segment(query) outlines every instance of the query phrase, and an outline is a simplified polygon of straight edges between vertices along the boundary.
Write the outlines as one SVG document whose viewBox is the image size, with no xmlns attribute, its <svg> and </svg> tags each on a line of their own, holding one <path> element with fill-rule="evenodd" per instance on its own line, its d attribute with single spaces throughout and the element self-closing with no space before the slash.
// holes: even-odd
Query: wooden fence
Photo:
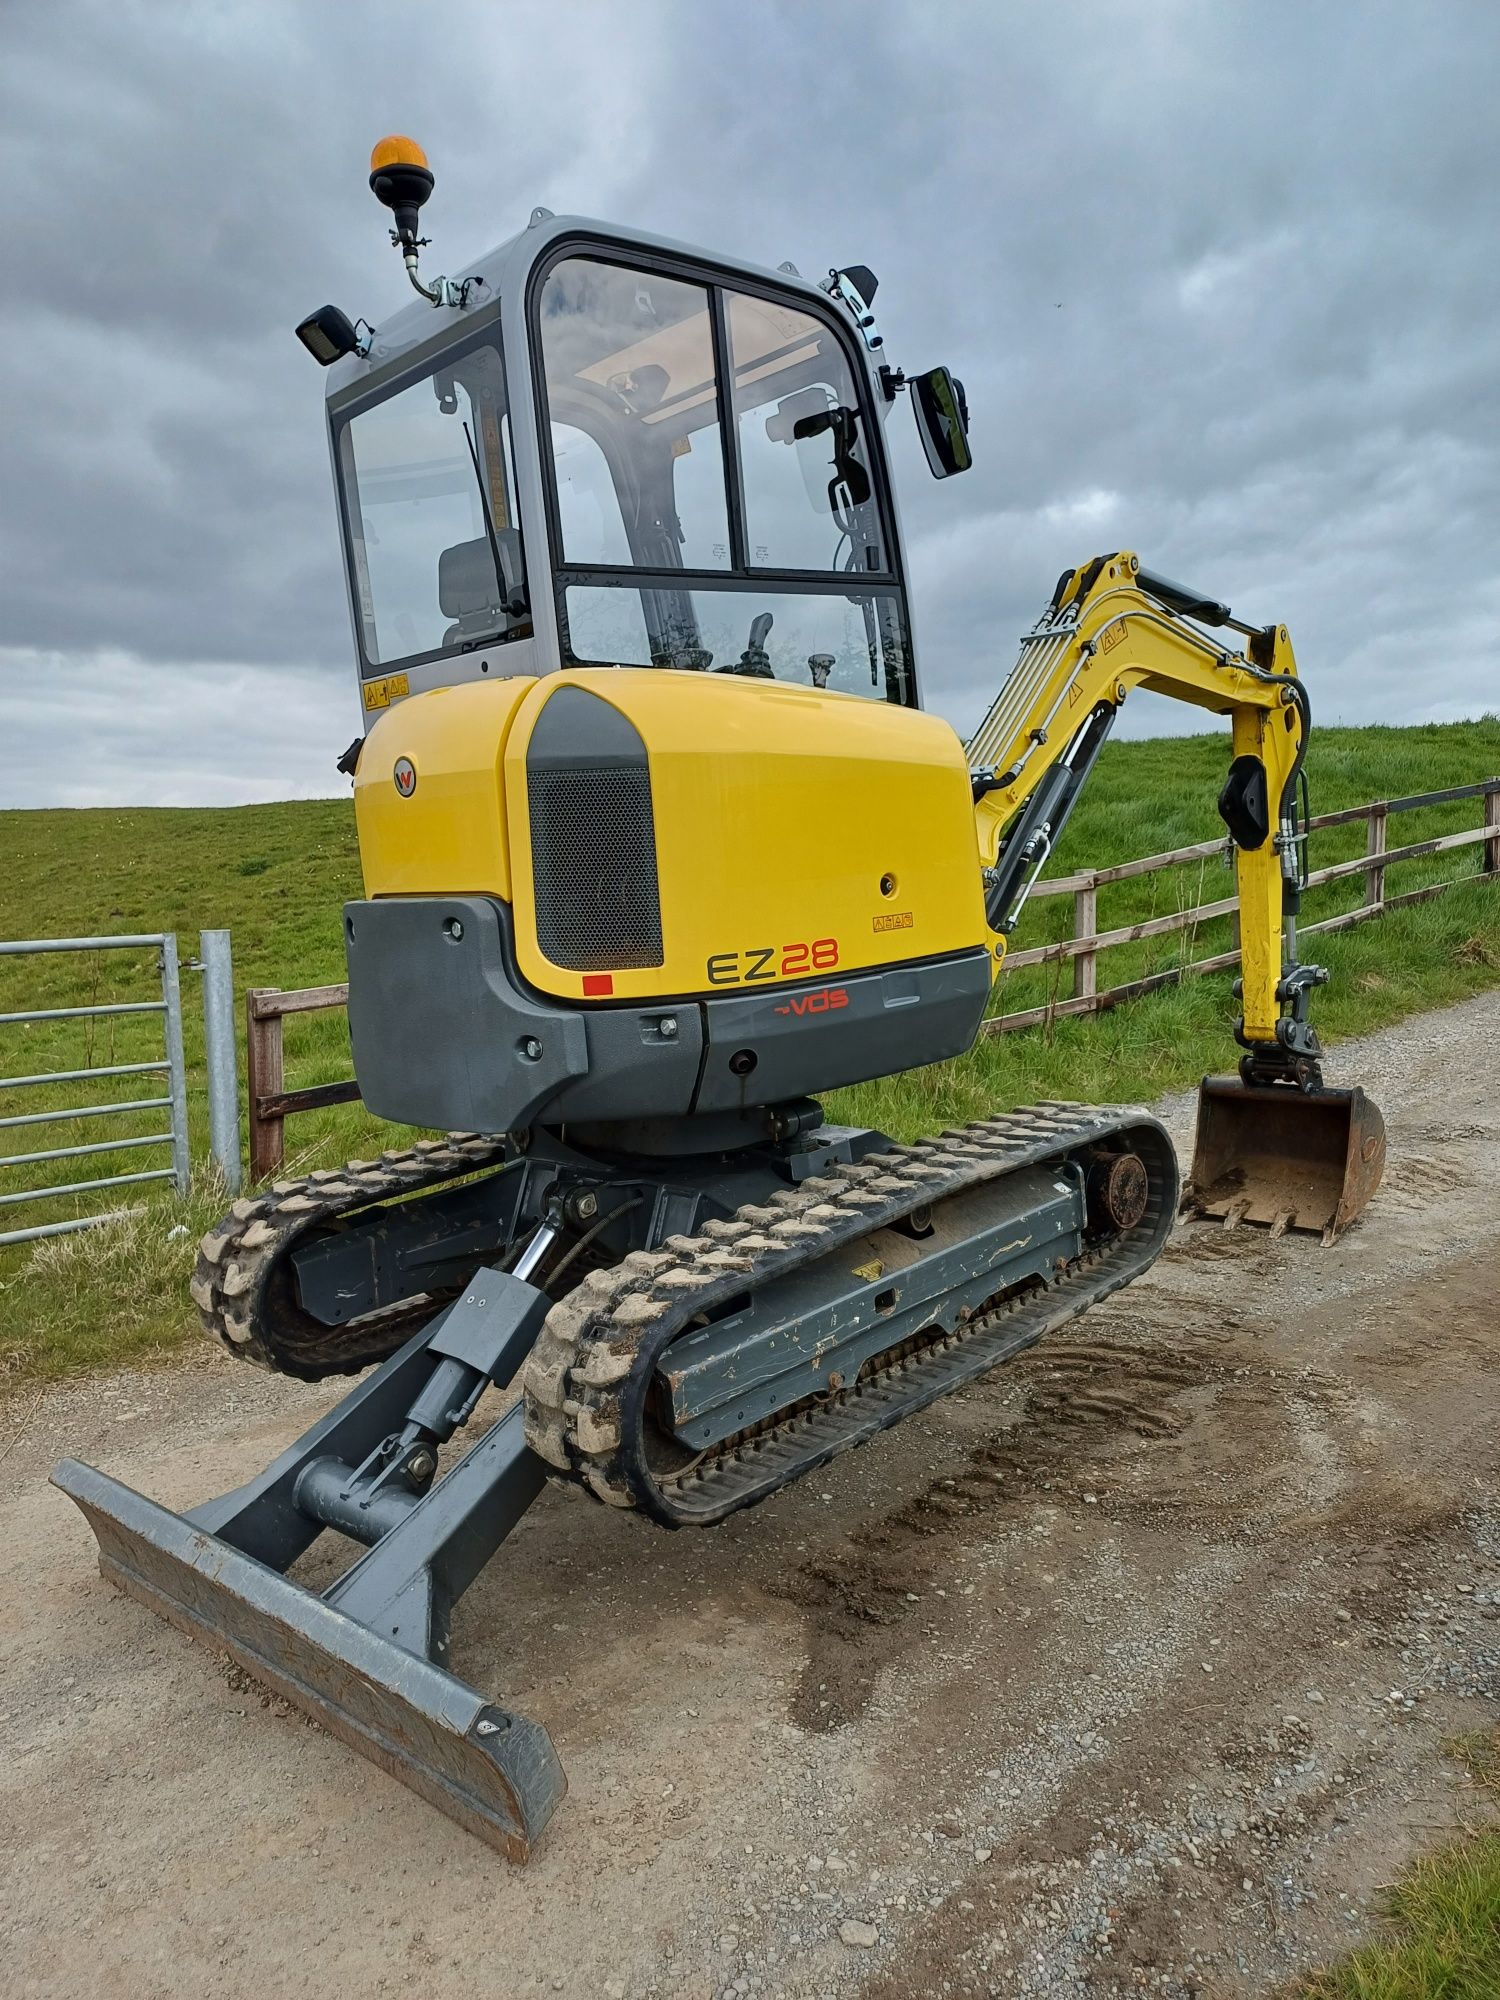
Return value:
<svg viewBox="0 0 1500 2000">
<path fill-rule="evenodd" d="M 1180 963 L 1113 987 L 1098 988 L 1099 953 L 1130 943 L 1193 930 L 1214 918 L 1238 916 L 1234 895 L 1105 932 L 1096 930 L 1098 889 L 1186 862 L 1210 860 L 1224 852 L 1223 838 L 1036 884 L 1032 898 L 1074 897 L 1073 936 L 1008 955 L 1006 970 L 1072 961 L 1072 996 L 985 1021 L 985 1033 L 1004 1033 L 1110 1007 L 1180 980 L 1186 973 L 1224 969 L 1238 962 L 1239 948 Z M 1364 873 L 1366 899 L 1356 908 L 1316 923 L 1299 924 L 1299 937 L 1349 928 L 1396 909 L 1437 898 L 1452 885 L 1452 878 L 1393 896 L 1386 895 L 1386 870 L 1397 863 L 1484 843 L 1483 873 L 1500 876 L 1500 775 L 1484 782 L 1367 804 L 1312 818 L 1310 831 L 1366 822 L 1366 854 L 1311 872 L 1308 889 Z M 284 1084 L 282 1025 L 285 1016 L 345 1006 L 349 989 L 342 983 L 295 991 L 258 988 L 247 993 L 247 1073 L 251 1178 L 258 1181 L 278 1171 L 284 1156 L 284 1119 L 297 1113 L 360 1099 L 359 1086 L 353 1079 L 288 1091 Z M 1390 816 L 1465 799 L 1483 800 L 1479 827 L 1391 848 L 1386 839 Z"/>
<path fill-rule="evenodd" d="M 1218 917 L 1237 919 L 1238 899 L 1233 895 L 1104 932 L 1097 931 L 1097 891 L 1102 887 L 1191 861 L 1205 861 L 1224 853 L 1223 837 L 1152 856 L 1037 883 L 1032 899 L 1072 895 L 1075 903 L 1072 937 L 1007 955 L 1005 970 L 1073 961 L 1072 996 L 985 1021 L 985 1033 L 998 1034 L 1048 1023 L 1059 1018 L 1103 1010 L 1180 980 L 1185 973 L 1223 970 L 1239 961 L 1238 939 L 1229 951 L 1177 963 L 1149 975 L 1100 990 L 1098 983 L 1098 954 L 1114 947 L 1180 932 L 1189 932 Z M 1484 873 L 1500 875 L 1500 775 L 1479 783 L 1367 804 L 1311 818 L 1309 831 L 1366 822 L 1366 854 L 1309 873 L 1308 890 L 1364 872 L 1366 880 L 1365 902 L 1351 910 L 1315 923 L 1298 923 L 1298 937 L 1350 928 L 1394 909 L 1431 900 L 1452 887 L 1452 878 L 1394 896 L 1386 895 L 1386 870 L 1395 863 L 1484 843 Z M 1387 846 L 1387 827 L 1391 815 L 1471 798 L 1483 801 L 1481 826 L 1395 847 Z"/>
<path fill-rule="evenodd" d="M 346 982 L 293 991 L 253 988 L 246 995 L 247 1082 L 250 1177 L 255 1182 L 278 1172 L 284 1158 L 284 1120 L 288 1115 L 361 1099 L 359 1085 L 352 1079 L 290 1091 L 285 1090 L 282 1023 L 287 1015 L 343 1007 L 348 1001 Z"/>
</svg>

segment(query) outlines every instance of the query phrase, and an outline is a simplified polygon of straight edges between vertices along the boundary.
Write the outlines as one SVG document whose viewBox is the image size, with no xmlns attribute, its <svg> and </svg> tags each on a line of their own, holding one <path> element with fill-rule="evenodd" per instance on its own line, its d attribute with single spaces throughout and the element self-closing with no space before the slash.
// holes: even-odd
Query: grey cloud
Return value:
<svg viewBox="0 0 1500 2000">
<path fill-rule="evenodd" d="M 896 445 L 928 699 L 964 727 L 977 716 L 1062 566 L 1118 545 L 1291 629 L 1321 717 L 1387 721 L 1479 712 L 1500 702 L 1494 521 L 1500 516 L 1500 291 L 1493 239 L 1500 17 L 1481 7 L 1118 4 L 793 6 L 545 4 L 177 9 L 21 2 L 7 10 L 0 148 L 16 226 L 0 320 L 6 402 L 0 569 L 0 699 L 12 731 L 26 678 L 34 799 L 72 795 L 68 684 L 111 713 L 122 659 L 185 720 L 170 750 L 132 726 L 92 736 L 96 786 L 192 790 L 201 724 L 202 797 L 273 782 L 328 788 L 352 688 L 317 379 L 289 328 L 324 297 L 377 319 L 401 299 L 400 275 L 364 181 L 368 144 L 385 129 L 413 130 L 435 159 L 434 268 L 464 261 L 519 226 L 533 202 L 616 218 L 774 263 L 869 262 L 883 279 L 879 310 L 896 361 L 948 360 L 968 383 L 979 463 L 965 480 L 933 486 L 899 409 Z M 212 737 L 212 706 L 233 687 L 251 694 L 228 763 Z M 1182 725 L 1178 714 L 1143 700 L 1126 712 L 1126 732 Z"/>
<path fill-rule="evenodd" d="M 333 794 L 347 784 L 333 773 L 334 759 L 360 728 L 355 691 L 337 675 L 309 676 L 298 668 L 271 664 L 191 663 L 165 672 L 126 655 L 101 654 L 84 659 L 25 649 L 0 649 L 0 703 L 6 727 L 5 777 L 0 806 L 215 805 Z"/>
</svg>

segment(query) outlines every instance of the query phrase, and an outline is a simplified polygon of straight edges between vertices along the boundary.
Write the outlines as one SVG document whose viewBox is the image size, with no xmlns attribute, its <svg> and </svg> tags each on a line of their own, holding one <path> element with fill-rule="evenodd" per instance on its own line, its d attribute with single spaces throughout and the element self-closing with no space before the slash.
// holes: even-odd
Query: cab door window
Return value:
<svg viewBox="0 0 1500 2000">
<path fill-rule="evenodd" d="M 530 635 L 532 629 L 515 498 L 502 357 L 492 335 L 477 340 L 438 368 L 354 413 L 338 434 L 338 451 L 348 548 L 366 672 L 446 650 L 465 650 Z"/>
<path fill-rule="evenodd" d="M 739 293 L 727 294 L 727 309 L 748 563 L 754 569 L 883 571 L 886 567 L 864 427 L 868 419 L 843 350 L 831 327 L 781 302 Z"/>
</svg>

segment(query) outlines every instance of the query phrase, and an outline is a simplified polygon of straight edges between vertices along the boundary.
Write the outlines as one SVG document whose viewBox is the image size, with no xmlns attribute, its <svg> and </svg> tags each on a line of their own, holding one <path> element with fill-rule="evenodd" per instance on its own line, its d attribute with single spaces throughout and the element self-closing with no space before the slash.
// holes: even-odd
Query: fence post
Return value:
<svg viewBox="0 0 1500 2000">
<path fill-rule="evenodd" d="M 1074 940 L 1092 939 L 1097 934 L 1097 917 L 1096 910 L 1097 886 L 1092 875 L 1075 892 L 1074 919 Z M 1075 998 L 1092 1000 L 1096 997 L 1097 952 L 1091 948 L 1074 957 L 1073 994 Z"/>
<path fill-rule="evenodd" d="M 263 1180 L 278 1171 L 283 1159 L 283 1117 L 262 1117 L 260 1107 L 263 1099 L 282 1095 L 284 1085 L 281 1017 L 276 1013 L 263 1018 L 257 1006 L 262 996 L 280 989 L 249 989 L 246 998 L 247 1054 L 247 1084 L 249 1135 L 249 1168 L 252 1181 Z"/>
<path fill-rule="evenodd" d="M 1483 843 L 1485 873 L 1500 874 L 1500 783 L 1491 787 L 1485 794 L 1483 824 L 1487 830 L 1493 830 L 1493 836 Z"/>
<path fill-rule="evenodd" d="M 178 1195 L 188 1193 L 190 1176 L 185 1063 L 183 1044 L 178 954 L 175 934 L 166 934 L 161 945 L 160 956 L 172 1138 L 173 1175 Z"/>
<path fill-rule="evenodd" d="M 1374 802 L 1369 806 L 1367 829 L 1367 855 L 1371 857 L 1384 855 L 1387 844 L 1387 807 L 1385 802 Z M 1381 907 L 1385 898 L 1385 867 L 1379 866 L 1366 871 L 1365 906 Z"/>
<path fill-rule="evenodd" d="M 229 930 L 200 931 L 200 956 L 202 965 L 205 1044 L 211 1156 L 221 1171 L 228 1193 L 237 1194 L 242 1186 L 238 1108 L 238 1071 L 234 1015 L 231 938 Z"/>
</svg>

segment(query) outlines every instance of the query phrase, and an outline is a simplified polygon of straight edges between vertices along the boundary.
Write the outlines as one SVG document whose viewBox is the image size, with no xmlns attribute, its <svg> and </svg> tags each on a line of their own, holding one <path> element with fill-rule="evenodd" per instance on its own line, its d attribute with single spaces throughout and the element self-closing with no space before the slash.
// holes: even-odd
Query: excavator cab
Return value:
<svg viewBox="0 0 1500 2000">
<path fill-rule="evenodd" d="M 870 304 L 878 285 L 869 269 L 853 264 L 814 282 L 785 265 L 775 273 L 631 231 L 535 210 L 527 227 L 453 279 L 418 276 L 415 214 L 432 181 L 415 148 L 375 169 L 371 185 L 393 211 L 418 302 L 371 328 L 325 306 L 297 330 L 327 371 L 327 412 L 365 714 L 456 684 L 602 668 L 650 668 L 764 680 L 915 708 L 919 692 L 884 431 L 892 408 L 908 401 L 933 472 L 944 477 L 970 464 L 963 386 L 941 367 L 910 378 L 887 365 Z"/>
</svg>

